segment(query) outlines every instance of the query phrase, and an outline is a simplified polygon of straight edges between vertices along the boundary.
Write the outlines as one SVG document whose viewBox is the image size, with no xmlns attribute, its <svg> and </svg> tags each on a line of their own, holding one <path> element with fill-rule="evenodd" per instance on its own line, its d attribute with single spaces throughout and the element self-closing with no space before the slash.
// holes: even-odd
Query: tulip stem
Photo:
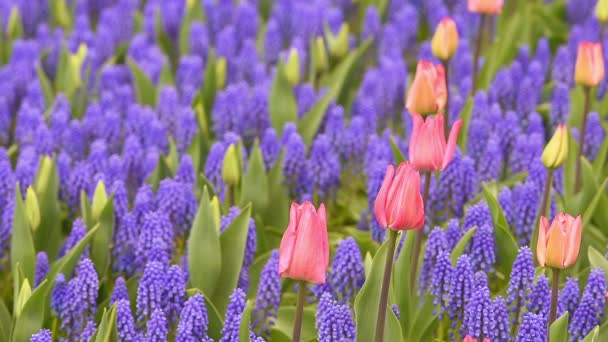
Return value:
<svg viewBox="0 0 608 342">
<path fill-rule="evenodd" d="M 304 303 L 306 300 L 306 281 L 299 281 L 298 296 L 297 300 L 295 317 L 292 337 L 292 341 L 299 342 L 300 340 L 302 324 L 303 312 Z"/>
<path fill-rule="evenodd" d="M 579 145 L 578 154 L 576 160 L 575 186 L 575 193 L 579 193 L 581 186 L 581 165 L 583 156 L 585 140 L 585 135 L 587 120 L 590 104 L 590 87 L 584 86 L 584 97 L 585 95 L 583 114 L 581 126 L 579 130 Z"/>
<path fill-rule="evenodd" d="M 474 54 L 473 66 L 472 83 L 471 93 L 474 93 L 477 83 L 478 66 L 479 62 L 478 61 L 481 53 L 481 49 L 483 38 L 484 26 L 485 28 L 486 14 L 481 14 L 479 22 L 478 33 Z"/>
<path fill-rule="evenodd" d="M 537 222 L 539 222 L 540 216 L 543 216 L 548 217 L 549 213 L 551 193 L 553 180 L 553 176 L 554 170 L 550 168 L 548 170 L 545 188 L 541 205 Z"/>
<path fill-rule="evenodd" d="M 419 256 L 421 249 L 423 234 L 423 228 L 416 230 L 415 234 L 415 240 L 412 255 L 411 265 L 410 266 L 409 289 L 411 296 L 415 293 L 417 269 L 418 265 Z M 429 192 L 431 180 L 431 173 L 427 171 L 424 173 L 425 177 L 424 189 L 423 194 L 423 202 L 425 209 L 428 208 L 428 202 Z"/>
<path fill-rule="evenodd" d="M 388 294 L 390 285 L 390 281 L 397 235 L 398 235 L 397 231 L 387 228 L 388 235 L 387 242 L 387 250 L 384 273 L 377 316 L 377 321 L 375 335 L 375 342 L 382 342 L 383 338 L 388 299 Z"/>
<path fill-rule="evenodd" d="M 449 106 L 450 98 L 449 93 L 450 95 L 449 76 L 449 60 L 444 60 L 442 62 L 444 69 L 445 74 L 446 92 L 446 101 L 444 111 L 445 115 L 444 120 L 444 133 L 446 138 L 446 140 L 449 135 L 449 125 L 450 117 Z"/>
<path fill-rule="evenodd" d="M 558 286 L 559 288 L 559 278 L 560 270 L 557 268 L 552 268 L 552 288 L 551 299 L 550 314 L 547 328 L 550 329 L 551 324 L 555 321 L 557 312 Z"/>
</svg>

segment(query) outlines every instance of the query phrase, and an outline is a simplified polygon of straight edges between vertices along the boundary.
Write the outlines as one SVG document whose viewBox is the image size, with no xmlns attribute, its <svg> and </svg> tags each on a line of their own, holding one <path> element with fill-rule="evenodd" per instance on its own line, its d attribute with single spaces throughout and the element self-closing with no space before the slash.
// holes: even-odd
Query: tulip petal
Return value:
<svg viewBox="0 0 608 342">
<path fill-rule="evenodd" d="M 374 204 L 374 212 L 377 220 L 381 227 L 386 228 L 387 226 L 386 209 L 386 205 L 388 193 L 390 188 L 393 181 L 395 170 L 393 165 L 388 165 L 386 173 L 382 185 L 379 191 Z"/>
<path fill-rule="evenodd" d="M 323 234 L 321 234 L 322 244 L 322 248 L 321 253 L 322 251 L 324 262 L 323 264 L 326 270 L 329 263 L 329 247 L 327 229 L 326 209 L 323 203 L 321 203 L 318 212 L 319 225 L 324 229 Z"/>
<path fill-rule="evenodd" d="M 279 250 L 279 274 L 283 277 L 288 275 L 289 269 L 293 256 L 297 233 L 296 235 L 298 208 L 299 207 L 297 203 L 292 203 L 290 209 L 290 220 L 288 226 L 285 231 L 281 240 Z"/>
<path fill-rule="evenodd" d="M 564 233 L 560 228 L 558 224 L 554 221 L 552 225 L 549 230 L 548 235 L 547 247 L 546 256 L 546 266 L 557 268 L 564 269 L 564 262 L 566 242 L 566 237 Z"/>
<path fill-rule="evenodd" d="M 413 124 L 412 132 L 409 143 L 408 154 L 411 163 L 415 163 L 415 160 L 417 160 L 417 152 L 419 148 L 419 144 L 421 133 L 422 126 L 424 125 L 424 120 L 421 115 L 416 113 L 412 113 L 412 126 Z"/>
<path fill-rule="evenodd" d="M 445 169 L 452 160 L 454 155 L 459 132 L 463 124 L 461 119 L 458 119 L 451 128 L 449 137 L 448 139 L 444 157 L 441 169 Z"/>
<path fill-rule="evenodd" d="M 538 262 L 541 267 L 545 267 L 546 261 L 547 234 L 547 230 L 549 229 L 549 223 L 548 219 L 541 215 L 540 219 L 538 232 L 537 247 L 536 251 L 537 257 Z"/>
<path fill-rule="evenodd" d="M 570 223 L 569 232 L 567 239 L 567 244 L 566 255 L 564 261 L 564 267 L 568 267 L 575 263 L 577 259 L 579 253 L 581 241 L 582 227 L 582 221 L 580 215 Z"/>
<path fill-rule="evenodd" d="M 300 221 L 298 235 L 295 246 L 293 258 L 289 272 L 291 278 L 308 281 L 318 284 L 323 284 L 325 281 L 327 255 L 325 251 L 328 245 L 327 240 L 327 228 L 323 227 L 314 207 L 311 205 L 305 208 Z"/>
</svg>

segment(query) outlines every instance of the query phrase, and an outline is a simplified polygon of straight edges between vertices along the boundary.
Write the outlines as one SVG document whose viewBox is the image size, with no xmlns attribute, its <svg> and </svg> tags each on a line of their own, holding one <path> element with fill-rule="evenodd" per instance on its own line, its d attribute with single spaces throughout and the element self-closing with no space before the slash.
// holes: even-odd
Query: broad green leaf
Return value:
<svg viewBox="0 0 608 342">
<path fill-rule="evenodd" d="M 246 304 L 245 308 L 242 314 L 239 329 L 239 341 L 250 341 L 251 320 L 251 316 L 253 304 L 249 299 Z"/>
<path fill-rule="evenodd" d="M 1 297 L 0 299 L 0 340 L 5 341 L 9 341 L 10 339 L 12 321 L 11 314 L 8 310 L 4 301 Z"/>
<path fill-rule="evenodd" d="M 569 342 L 568 325 L 568 320 L 569 314 L 567 310 L 566 312 L 552 323 L 549 330 L 549 337 L 550 341 L 557 342 Z"/>
<path fill-rule="evenodd" d="M 599 332 L 599 326 L 595 326 L 595 328 L 580 342 L 600 342 L 598 338 Z"/>
<path fill-rule="evenodd" d="M 281 135 L 284 125 L 288 122 L 297 122 L 297 104 L 293 90 L 287 79 L 284 64 L 280 63 L 277 66 L 275 76 L 270 90 L 269 107 L 270 120 L 273 127 L 279 136 Z"/>
<path fill-rule="evenodd" d="M 116 322 L 117 308 L 115 304 L 108 310 L 104 308 L 104 312 L 100 323 L 96 333 L 95 342 L 113 342 L 118 340 L 117 329 L 117 320 Z"/>
<path fill-rule="evenodd" d="M 197 214 L 196 214 L 188 241 L 188 263 L 190 270 L 190 282 L 192 286 L 201 290 L 205 297 L 209 296 L 213 294 L 222 269 L 221 249 L 219 231 L 207 189 L 204 187 Z M 221 286 L 226 286 L 226 284 L 221 284 Z"/>
<path fill-rule="evenodd" d="M 38 251 L 46 251 L 51 260 L 55 258 L 62 243 L 61 209 L 59 203 L 59 178 L 56 165 L 56 160 L 47 157 L 43 157 L 40 162 L 34 188 L 39 200 L 41 223 L 35 233 L 35 242 Z"/>
<path fill-rule="evenodd" d="M 289 212 L 290 200 L 284 184 L 284 178 L 282 166 L 282 161 L 284 157 L 284 152 L 282 152 L 273 165 L 268 174 L 269 198 L 269 205 L 263 218 L 263 221 L 266 225 L 280 228 L 281 232 L 287 226 L 289 219 Z"/>
<path fill-rule="evenodd" d="M 41 66 L 37 66 L 36 69 L 37 74 L 44 97 L 45 101 L 45 108 L 50 108 L 53 102 L 54 96 L 55 96 L 53 88 L 48 77 L 44 71 Z"/>
<path fill-rule="evenodd" d="M 417 309 L 414 319 L 412 327 L 409 331 L 409 341 L 415 341 L 424 342 L 429 340 L 423 338 L 431 328 L 436 324 L 437 320 L 437 315 L 433 312 L 437 310 L 433 304 L 432 298 L 428 297 L 423 299 L 424 301 L 421 307 Z"/>
<path fill-rule="evenodd" d="M 12 337 L 12 342 L 20 342 L 29 341 L 30 337 L 42 328 L 47 307 L 45 306 L 50 300 L 51 282 L 45 279 L 31 294 L 29 298 L 24 304 L 18 317 L 16 317 Z"/>
<path fill-rule="evenodd" d="M 111 255 L 110 257 L 110 252 L 115 220 L 114 213 L 113 194 L 107 201 L 100 214 L 99 220 L 94 222 L 99 225 L 99 229 L 93 238 L 91 248 L 91 258 L 95 265 L 97 271 L 100 278 L 103 279 L 110 265 Z"/>
<path fill-rule="evenodd" d="M 209 123 L 211 122 L 211 117 L 210 117 L 215 99 L 217 91 L 216 72 L 216 58 L 214 49 L 209 49 L 206 65 L 203 77 L 204 78 L 201 96 L 202 96 L 202 103 L 205 111 L 204 112 L 206 115 L 206 122 Z"/>
<path fill-rule="evenodd" d="M 390 141 L 391 147 L 395 161 L 396 165 L 400 164 L 399 163 L 407 161 L 404 154 L 403 153 L 395 142 L 393 138 L 391 136 Z"/>
<path fill-rule="evenodd" d="M 414 312 L 416 305 L 417 297 L 412 298 L 412 291 L 409 290 L 409 281 L 411 266 L 412 255 L 416 232 L 412 230 L 408 231 L 404 231 L 401 238 L 406 238 L 397 259 L 394 269 L 395 274 L 393 276 L 393 287 L 400 290 L 395 291 L 396 300 L 399 308 L 403 311 L 400 316 L 400 324 L 403 336 L 406 336 L 408 328 L 413 324 Z M 369 253 L 366 256 L 366 262 L 368 259 Z M 404 233 L 406 237 L 402 237 Z"/>
<path fill-rule="evenodd" d="M 358 340 L 363 341 L 373 341 L 375 337 L 375 329 L 377 321 L 377 316 L 380 299 L 380 294 L 383 278 L 385 261 L 388 247 L 386 242 L 379 249 L 373 259 L 370 273 L 356 297 L 354 306 L 356 319 L 356 335 Z M 390 307 L 390 303 L 388 303 L 384 330 L 384 341 L 401 341 L 401 329 L 399 321 Z M 407 287 L 399 289 L 407 291 Z"/>
<path fill-rule="evenodd" d="M 228 226 L 220 235 L 221 257 L 221 270 L 217 281 L 212 300 L 221 313 L 224 314 L 229 300 L 229 296 L 237 286 L 240 273 L 244 257 L 250 220 L 251 214 L 251 205 L 247 205 L 241 212 Z"/>
<path fill-rule="evenodd" d="M 517 255 L 519 248 L 508 224 L 503 211 L 495 196 L 490 191 L 486 184 L 482 184 L 484 196 L 492 215 L 492 219 L 494 226 L 494 231 L 495 241 L 499 241 L 501 243 L 497 243 L 497 261 L 495 265 L 499 272 L 506 276 L 510 274 L 512 265 Z M 533 249 L 535 246 L 533 243 Z"/>
<path fill-rule="evenodd" d="M 131 72 L 133 78 L 136 97 L 139 103 L 152 107 L 156 107 L 157 92 L 156 87 L 145 72 L 139 67 L 135 61 L 130 58 L 127 58 L 127 63 Z"/>
<path fill-rule="evenodd" d="M 463 124 L 459 133 L 458 141 L 458 145 L 462 153 L 466 153 L 467 144 L 468 136 L 468 131 L 472 117 L 473 101 L 471 97 L 468 97 L 464 107 L 461 112 L 461 117 Z"/>
<path fill-rule="evenodd" d="M 18 319 L 21 313 L 21 311 L 31 296 L 32 292 L 31 286 L 30 285 L 28 279 L 24 279 L 22 284 L 20 288 L 16 306 L 14 309 L 15 315 L 17 319 Z"/>
<path fill-rule="evenodd" d="M 241 197 L 239 202 L 241 206 L 250 202 L 252 203 L 252 211 L 255 213 L 263 213 L 267 210 L 268 203 L 269 181 L 265 169 L 264 162 L 258 139 L 257 138 L 252 149 L 246 172 L 243 177 L 240 193 Z"/>
<path fill-rule="evenodd" d="M 175 86 L 175 81 L 173 77 L 171 66 L 169 63 L 165 62 L 163 65 L 159 78 L 158 85 L 158 92 L 160 93 L 164 86 Z"/>
<path fill-rule="evenodd" d="M 453 266 L 455 266 L 457 262 L 459 257 L 464 253 L 469 242 L 471 240 L 474 233 L 477 229 L 476 225 L 475 227 L 470 228 L 462 237 L 458 242 L 452 251 L 450 255 L 450 259 Z"/>
<path fill-rule="evenodd" d="M 15 272 L 17 263 L 19 264 L 26 279 L 28 279 L 30 283 L 34 283 L 34 275 L 36 259 L 36 252 L 31 228 L 28 221 L 19 185 L 17 183 L 15 190 L 15 197 L 13 223 L 13 228 L 11 244 L 11 269 Z"/>
<path fill-rule="evenodd" d="M 598 251 L 592 246 L 589 246 L 587 253 L 589 262 L 591 266 L 592 269 L 596 269 L 598 268 L 603 270 L 606 279 L 608 282 L 608 260 Z"/>
<path fill-rule="evenodd" d="M 582 216 L 582 224 L 583 230 L 587 226 L 591 219 L 594 215 L 595 211 L 603 196 L 605 196 L 608 182 L 608 176 L 600 185 L 597 189 L 595 194 L 589 203 L 586 205 L 585 210 Z"/>
<path fill-rule="evenodd" d="M 11 9 L 8 20 L 8 24 L 6 28 L 6 34 L 9 41 L 11 42 L 22 37 L 24 32 L 23 31 L 23 27 L 22 20 L 19 9 L 15 4 Z"/>
<path fill-rule="evenodd" d="M 310 110 L 300 119 L 297 125 L 298 126 L 298 130 L 303 140 L 307 146 L 310 146 L 314 137 L 316 136 L 317 131 L 321 124 L 325 115 L 329 103 L 333 100 L 335 95 L 328 91 L 320 100 L 316 102 Z"/>
<path fill-rule="evenodd" d="M 278 310 L 278 314 L 273 331 L 277 330 L 287 337 L 291 340 L 293 332 L 293 325 L 295 318 L 295 306 L 286 306 L 280 306 Z M 304 307 L 302 323 L 301 341 L 309 341 L 317 337 L 317 331 L 315 327 L 315 308 L 311 307 Z"/>
</svg>

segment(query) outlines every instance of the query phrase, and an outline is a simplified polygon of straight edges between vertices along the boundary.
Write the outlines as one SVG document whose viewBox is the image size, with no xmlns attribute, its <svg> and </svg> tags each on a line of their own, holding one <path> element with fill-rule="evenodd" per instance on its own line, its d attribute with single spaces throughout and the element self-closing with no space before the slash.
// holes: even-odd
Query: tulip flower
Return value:
<svg viewBox="0 0 608 342">
<path fill-rule="evenodd" d="M 435 65 L 432 62 L 421 60 L 418 63 L 414 80 L 407 94 L 406 107 L 411 113 L 418 113 L 423 115 L 436 113 L 444 109 L 447 101 L 447 92 L 445 80 L 445 72 L 443 66 L 439 64 Z"/>
<path fill-rule="evenodd" d="M 544 166 L 550 169 L 555 169 L 561 166 L 565 161 L 567 157 L 568 153 L 568 131 L 566 125 L 560 124 L 557 129 L 553 136 L 544 149 L 542 155 L 541 160 Z"/>
<path fill-rule="evenodd" d="M 576 83 L 584 86 L 591 87 L 597 86 L 603 79 L 605 71 L 603 58 L 602 47 L 600 43 L 588 42 L 582 42 L 579 44 L 575 69 L 575 79 Z"/>
<path fill-rule="evenodd" d="M 608 21 L 608 0 L 598 0 L 595 10 L 595 15 L 599 22 L 603 24 L 607 23 Z"/>
<path fill-rule="evenodd" d="M 417 171 L 429 171 L 444 170 L 453 158 L 460 129 L 462 125 L 462 120 L 457 120 L 452 127 L 447 142 L 445 138 L 443 116 L 440 114 L 434 117 L 429 117 L 425 119 L 418 114 L 413 114 L 413 131 L 410 139 L 409 150 L 409 155 L 410 161 Z"/>
<path fill-rule="evenodd" d="M 403 162 L 398 167 L 395 175 L 395 166 L 389 165 L 386 172 L 384 180 L 375 201 L 374 210 L 377 221 L 383 227 L 395 230 L 419 229 L 423 228 L 425 217 L 423 200 L 420 191 L 420 174 L 407 162 Z"/>
<path fill-rule="evenodd" d="M 325 284 L 325 278 L 328 266 L 329 256 L 327 228 L 325 207 L 322 203 L 317 211 L 311 202 L 307 201 L 300 205 L 296 203 L 292 203 L 290 210 L 290 219 L 289 224 L 281 240 L 279 251 L 279 273 L 281 277 L 288 277 L 294 279 L 307 281 L 318 284 Z"/>
<path fill-rule="evenodd" d="M 503 0 L 468 0 L 468 10 L 475 13 L 484 14 L 497 14 L 501 12 L 503 4 Z"/>
<path fill-rule="evenodd" d="M 580 248 L 581 240 L 582 223 L 580 215 L 575 218 L 565 213 L 560 213 L 554 219 L 550 226 L 548 219 L 543 216 L 540 217 L 539 234 L 536 253 L 539 264 L 543 267 L 550 267 L 560 269 L 564 269 L 572 265 L 576 262 Z"/>
<path fill-rule="evenodd" d="M 472 337 L 469 335 L 468 335 L 464 337 L 463 342 L 477 342 L 477 339 Z M 484 342 L 490 342 L 492 341 L 488 338 L 484 338 L 483 341 Z"/>
<path fill-rule="evenodd" d="M 455 22 L 449 17 L 445 17 L 440 22 L 437 27 L 431 43 L 433 55 L 439 59 L 445 61 L 451 58 L 455 52 L 458 46 L 459 37 L 457 28 Z"/>
</svg>

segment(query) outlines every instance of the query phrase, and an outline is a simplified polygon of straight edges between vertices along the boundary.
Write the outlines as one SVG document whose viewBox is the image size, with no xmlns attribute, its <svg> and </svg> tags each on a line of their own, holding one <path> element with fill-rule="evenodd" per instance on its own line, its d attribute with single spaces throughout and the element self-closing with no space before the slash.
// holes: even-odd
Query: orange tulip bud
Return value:
<svg viewBox="0 0 608 342">
<path fill-rule="evenodd" d="M 395 175 L 395 169 L 393 165 L 389 165 L 386 172 L 384 180 L 375 201 L 374 208 L 375 215 L 378 222 L 382 227 L 394 230 L 400 230 L 419 229 L 423 228 L 425 218 L 424 205 L 420 190 L 420 174 L 407 162 L 403 162 L 399 164 Z"/>
<path fill-rule="evenodd" d="M 441 60 L 447 60 L 453 56 L 458 46 L 459 34 L 455 22 L 449 17 L 445 17 L 440 22 L 437 27 L 431 43 L 432 51 L 434 56 Z"/>
<path fill-rule="evenodd" d="M 440 111 L 445 107 L 447 100 L 447 92 L 445 80 L 445 72 L 443 66 L 439 64 L 435 65 L 430 61 L 420 60 L 417 65 L 416 74 L 407 95 L 406 108 L 412 113 L 418 113 L 423 115 L 436 113 Z"/>
<path fill-rule="evenodd" d="M 329 256 L 329 250 L 325 208 L 322 203 L 317 212 L 312 203 L 308 201 L 300 205 L 296 203 L 292 203 L 290 210 L 290 219 L 289 224 L 282 238 L 279 249 L 279 273 L 281 277 L 288 277 L 294 279 L 307 281 L 318 284 L 324 284 L 328 266 Z"/>
<path fill-rule="evenodd" d="M 501 12 L 503 4 L 503 0 L 468 0 L 468 7 L 469 11 L 476 13 L 485 14 L 497 14 Z"/>
<path fill-rule="evenodd" d="M 581 241 L 582 223 L 580 215 L 575 218 L 565 213 L 560 213 L 554 219 L 550 226 L 548 219 L 541 215 L 540 222 L 539 231 L 536 254 L 540 266 L 562 269 L 566 268 L 574 264 L 577 259 L 580 247 Z"/>
<path fill-rule="evenodd" d="M 575 80 L 577 84 L 590 87 L 596 86 L 603 80 L 605 71 L 602 47 L 600 43 L 586 42 L 582 42 L 579 44 L 575 69 Z"/>
</svg>

